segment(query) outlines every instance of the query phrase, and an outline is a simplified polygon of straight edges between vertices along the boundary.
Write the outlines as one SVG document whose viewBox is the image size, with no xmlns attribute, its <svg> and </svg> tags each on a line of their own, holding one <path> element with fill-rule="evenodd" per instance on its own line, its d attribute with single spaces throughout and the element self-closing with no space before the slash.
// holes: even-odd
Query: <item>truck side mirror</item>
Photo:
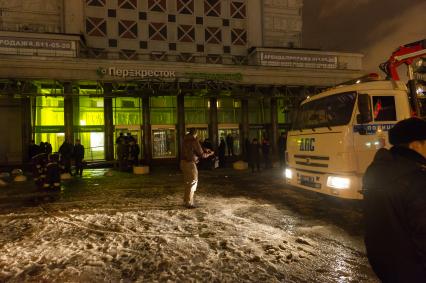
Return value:
<svg viewBox="0 0 426 283">
<path fill-rule="evenodd" d="M 372 115 L 372 109 L 370 96 L 367 94 L 359 94 L 358 97 L 358 107 L 359 113 L 357 116 L 357 123 L 359 124 L 363 124 L 371 122 L 373 120 Z"/>
</svg>

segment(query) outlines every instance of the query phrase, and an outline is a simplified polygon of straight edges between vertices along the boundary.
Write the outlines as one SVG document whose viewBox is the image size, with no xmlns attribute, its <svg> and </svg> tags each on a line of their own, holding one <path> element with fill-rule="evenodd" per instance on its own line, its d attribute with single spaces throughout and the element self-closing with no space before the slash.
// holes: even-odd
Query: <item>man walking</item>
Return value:
<svg viewBox="0 0 426 283">
<path fill-rule="evenodd" d="M 255 168 L 257 168 L 257 172 L 260 172 L 260 146 L 258 142 L 258 139 L 254 138 L 251 143 L 249 149 L 249 158 L 248 156 L 249 163 L 253 173 L 255 172 Z"/>
<path fill-rule="evenodd" d="M 365 194 L 364 200 L 365 232 L 365 241 L 368 258 L 373 269 L 379 278 L 384 282 L 425 282 L 426 278 L 426 121 L 416 118 L 411 118 L 398 122 L 389 132 L 389 142 L 394 146 L 389 150 L 382 148 L 377 153 L 372 163 L 367 170 L 364 176 L 363 183 Z"/>
<path fill-rule="evenodd" d="M 77 139 L 75 144 L 74 146 L 74 150 L 73 155 L 74 155 L 76 171 L 75 175 L 80 175 L 80 177 L 82 176 L 83 168 L 84 151 L 84 147 L 81 143 L 80 139 Z"/>
<path fill-rule="evenodd" d="M 214 151 L 208 150 L 204 152 L 197 138 L 197 129 L 191 128 L 189 130 L 189 134 L 185 135 L 182 147 L 182 152 L 180 164 L 180 167 L 183 172 L 184 181 L 185 185 L 184 204 L 187 208 L 195 208 L 194 201 L 194 195 L 197 187 L 198 181 L 198 172 L 196 164 L 200 158 L 206 158 L 214 154 Z"/>
<path fill-rule="evenodd" d="M 59 153 L 61 158 L 61 162 L 63 166 L 64 173 L 70 173 L 71 175 L 71 160 L 73 152 L 73 146 L 69 139 L 66 139 L 60 147 L 59 149 Z"/>
</svg>

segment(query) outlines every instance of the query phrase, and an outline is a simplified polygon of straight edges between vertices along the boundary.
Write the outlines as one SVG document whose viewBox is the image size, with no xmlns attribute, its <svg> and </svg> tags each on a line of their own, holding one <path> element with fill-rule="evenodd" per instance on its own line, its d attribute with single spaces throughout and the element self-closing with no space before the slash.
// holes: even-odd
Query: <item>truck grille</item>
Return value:
<svg viewBox="0 0 426 283">
<path fill-rule="evenodd" d="M 302 155 L 294 155 L 295 161 L 296 164 L 306 166 L 320 168 L 328 168 L 328 165 L 329 157 L 323 156 Z"/>
</svg>

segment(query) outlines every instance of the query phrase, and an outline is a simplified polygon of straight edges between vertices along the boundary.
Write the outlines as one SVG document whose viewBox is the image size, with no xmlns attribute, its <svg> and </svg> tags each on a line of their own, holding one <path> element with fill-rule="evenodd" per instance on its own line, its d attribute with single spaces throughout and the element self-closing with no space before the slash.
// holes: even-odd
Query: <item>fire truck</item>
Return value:
<svg viewBox="0 0 426 283">
<path fill-rule="evenodd" d="M 322 93 L 308 98 L 301 103 L 291 129 L 288 133 L 287 142 L 285 177 L 287 183 L 295 187 L 346 199 L 362 199 L 362 177 L 367 167 L 372 161 L 377 150 L 383 147 L 390 148 L 387 132 L 399 121 L 414 116 L 424 117 L 426 113 L 426 39 L 399 47 L 385 63 L 381 64 L 381 68 L 387 76 L 386 80 L 379 80 L 377 75 L 372 74 L 332 88 Z M 397 70 L 400 65 L 407 65 L 409 80 L 407 84 L 401 81 Z"/>
</svg>

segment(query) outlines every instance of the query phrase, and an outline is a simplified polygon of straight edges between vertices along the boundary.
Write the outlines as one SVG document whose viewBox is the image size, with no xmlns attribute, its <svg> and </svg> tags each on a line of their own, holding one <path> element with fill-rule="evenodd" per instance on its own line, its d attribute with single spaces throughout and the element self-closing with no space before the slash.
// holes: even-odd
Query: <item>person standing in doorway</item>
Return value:
<svg viewBox="0 0 426 283">
<path fill-rule="evenodd" d="M 228 156 L 233 156 L 234 154 L 234 148 L 233 150 L 234 144 L 234 139 L 232 135 L 230 134 L 229 133 L 226 137 L 226 143 L 228 151 Z"/>
<path fill-rule="evenodd" d="M 125 143 L 126 143 L 125 139 L 123 138 L 119 140 L 117 146 L 117 154 L 119 169 L 119 171 L 126 171 L 127 169 L 127 162 L 128 152 L 125 151 L 128 150 L 128 149 Z"/>
<path fill-rule="evenodd" d="M 225 168 L 226 164 L 226 156 L 225 158 L 226 151 L 226 147 L 225 140 L 222 138 L 221 137 L 218 150 L 219 162 L 219 167 L 221 168 Z"/>
<path fill-rule="evenodd" d="M 265 165 L 265 169 L 271 168 L 270 153 L 270 145 L 269 138 L 265 137 L 262 142 L 262 153 Z"/>
<path fill-rule="evenodd" d="M 139 164 L 139 158 L 140 150 L 139 146 L 136 142 L 136 139 L 134 139 L 130 141 L 129 148 L 129 162 L 131 166 L 138 166 Z"/>
<path fill-rule="evenodd" d="M 194 195 L 197 188 L 198 180 L 198 172 L 196 164 L 200 158 L 206 158 L 210 156 L 214 155 L 214 151 L 209 150 L 203 151 L 203 150 L 197 138 L 197 129 L 191 128 L 188 133 L 184 138 L 182 146 L 182 154 L 180 163 L 180 167 L 182 171 L 185 185 L 184 201 L 184 205 L 188 208 L 195 208 L 194 199 Z"/>
<path fill-rule="evenodd" d="M 255 168 L 257 168 L 257 172 L 260 172 L 260 146 L 258 142 L 258 139 L 254 138 L 251 143 L 248 150 L 248 160 L 253 173 L 255 172 Z"/>
<path fill-rule="evenodd" d="M 365 234 L 364 240 L 370 264 L 381 281 L 386 282 L 426 282 L 426 133 L 426 121 L 418 118 L 410 118 L 399 122 L 389 131 L 389 141 L 393 146 L 390 150 L 383 148 L 377 151 L 373 161 L 367 170 L 363 178 Z"/>
<path fill-rule="evenodd" d="M 73 154 L 75 162 L 76 171 L 75 175 L 77 175 L 82 176 L 83 168 L 84 162 L 83 164 L 84 156 L 84 147 L 81 143 L 80 139 L 77 139 L 75 144 L 74 146 L 74 150 Z"/>
</svg>

